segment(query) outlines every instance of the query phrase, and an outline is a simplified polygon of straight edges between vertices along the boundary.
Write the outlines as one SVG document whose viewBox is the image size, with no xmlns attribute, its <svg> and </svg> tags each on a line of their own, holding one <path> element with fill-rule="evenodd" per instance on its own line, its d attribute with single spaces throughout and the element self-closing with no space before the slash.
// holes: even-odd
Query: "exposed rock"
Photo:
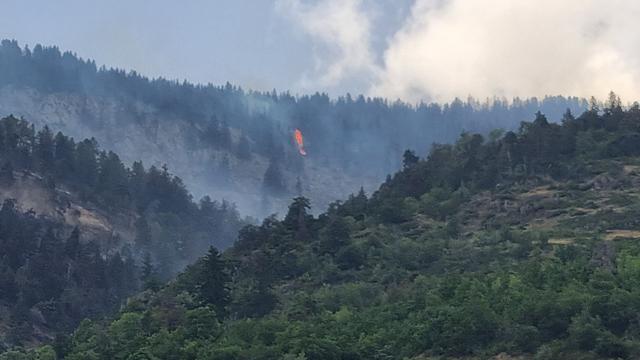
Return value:
<svg viewBox="0 0 640 360">
<path fill-rule="evenodd" d="M 286 194 L 279 197 L 269 197 L 266 202 L 262 190 L 262 178 L 268 165 L 268 159 L 255 154 L 248 160 L 237 159 L 232 153 L 198 145 L 198 125 L 162 111 L 141 102 L 128 103 L 109 98 L 90 97 L 64 93 L 45 95 L 31 89 L 6 87 L 0 89 L 0 118 L 12 114 L 26 119 L 38 127 L 48 125 L 53 131 L 60 131 L 78 140 L 95 137 L 103 148 L 118 153 L 126 165 L 141 159 L 146 166 L 168 164 L 172 172 L 181 177 L 196 199 L 208 194 L 215 199 L 225 199 L 235 203 L 244 215 L 263 216 L 276 212 L 283 213 L 293 195 Z M 304 196 L 310 197 L 314 212 L 323 211 L 331 202 L 357 192 L 362 185 L 369 193 L 383 178 L 367 177 L 363 174 L 351 175 L 327 162 L 316 161 L 311 157 L 305 157 L 303 170 L 296 172 L 285 169 L 284 178 L 289 180 L 287 186 L 293 192 L 298 176 L 302 179 Z M 229 174 L 220 174 L 219 159 L 229 158 Z M 230 129 L 235 142 L 239 136 L 237 129 Z"/>
<path fill-rule="evenodd" d="M 104 251 L 109 252 L 117 249 L 125 243 L 133 241 L 135 237 L 134 214 L 108 214 L 82 201 L 66 189 L 60 188 L 51 189 L 47 187 L 44 179 L 36 174 L 26 171 L 16 176 L 16 182 L 10 185 L 0 186 L 0 203 L 9 198 L 15 199 L 18 206 L 24 210 L 34 210 L 38 215 L 50 218 L 68 225 L 67 231 L 71 231 L 75 227 L 79 228 L 82 242 L 88 239 L 97 240 Z M 120 241 L 114 242 L 114 237 Z"/>
</svg>

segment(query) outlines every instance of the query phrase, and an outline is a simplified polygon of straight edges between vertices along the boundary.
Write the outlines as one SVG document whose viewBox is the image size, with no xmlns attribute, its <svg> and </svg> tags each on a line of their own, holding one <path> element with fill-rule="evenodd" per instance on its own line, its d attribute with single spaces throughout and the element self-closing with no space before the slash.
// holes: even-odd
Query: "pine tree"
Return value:
<svg viewBox="0 0 640 360">
<path fill-rule="evenodd" d="M 35 153 L 37 161 L 37 169 L 42 170 L 46 172 L 53 170 L 54 166 L 54 141 L 53 134 L 49 128 L 46 126 L 37 133 L 37 140 L 35 149 Z"/>
<path fill-rule="evenodd" d="M 57 177 L 63 179 L 69 179 L 75 170 L 75 144 L 72 139 L 65 136 L 59 131 L 56 135 L 54 140 L 55 146 L 54 156 L 55 160 L 55 167 L 54 172 Z"/>
<path fill-rule="evenodd" d="M 133 196 L 138 206 L 146 203 L 145 185 L 147 176 L 142 162 L 136 161 L 132 165 L 130 172 L 129 179 L 129 191 Z"/>
<path fill-rule="evenodd" d="M 620 97 L 612 91 L 609 94 L 605 109 L 605 113 L 609 113 L 620 112 L 622 111 L 622 103 Z"/>
<path fill-rule="evenodd" d="M 407 149 L 404 153 L 403 156 L 403 166 L 405 169 L 410 167 L 417 163 L 419 161 L 419 157 L 415 155 L 415 152 L 411 150 Z"/>
<path fill-rule="evenodd" d="M 220 254 L 216 248 L 210 247 L 208 252 L 202 261 L 202 267 L 196 287 L 199 297 L 203 302 L 212 306 L 220 319 L 224 318 L 227 313 L 227 307 L 230 302 L 230 297 L 229 286 L 231 279 L 227 271 L 226 266 Z"/>
<path fill-rule="evenodd" d="M 97 148 L 97 143 L 94 138 L 90 140 L 84 140 L 78 144 L 76 153 L 77 175 L 77 182 L 83 186 L 91 188 L 96 184 L 98 175 Z"/>
<path fill-rule="evenodd" d="M 295 197 L 289 207 L 288 212 L 283 222 L 288 229 L 294 232 L 295 241 L 306 242 L 310 239 L 309 225 L 313 217 L 307 213 L 310 208 L 310 203 L 308 199 L 304 197 Z"/>
<path fill-rule="evenodd" d="M 367 211 L 367 207 L 368 199 L 363 187 L 361 187 L 357 195 L 350 200 L 351 209 L 353 216 L 357 218 L 361 218 L 365 215 Z"/>
<path fill-rule="evenodd" d="M 321 252 L 324 253 L 335 254 L 346 245 L 350 237 L 350 232 L 348 224 L 342 216 L 332 216 L 329 220 L 322 237 L 321 248 Z"/>
<path fill-rule="evenodd" d="M 143 258 L 141 273 L 141 279 L 144 290 L 157 290 L 161 286 L 158 276 L 156 268 L 153 263 L 150 255 L 147 251 Z"/>
<path fill-rule="evenodd" d="M 562 118 L 562 124 L 565 126 L 571 126 L 572 123 L 575 122 L 575 116 L 574 116 L 569 108 L 567 108 Z"/>
</svg>

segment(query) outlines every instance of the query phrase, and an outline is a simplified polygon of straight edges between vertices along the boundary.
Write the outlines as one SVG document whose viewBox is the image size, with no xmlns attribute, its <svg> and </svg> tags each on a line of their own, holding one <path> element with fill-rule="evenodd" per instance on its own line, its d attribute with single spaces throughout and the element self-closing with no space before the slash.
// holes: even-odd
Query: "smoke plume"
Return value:
<svg viewBox="0 0 640 360">
<path fill-rule="evenodd" d="M 316 70 L 320 83 L 350 81 L 349 75 L 356 73 L 365 78 L 368 94 L 412 101 L 445 101 L 470 95 L 481 98 L 494 96 L 523 97 L 561 94 L 588 97 L 593 95 L 602 98 L 612 89 L 628 101 L 640 99 L 640 52 L 636 45 L 640 40 L 637 21 L 640 16 L 640 3 L 622 0 L 521 0 L 415 0 L 400 27 L 386 34 L 387 44 L 377 55 L 371 45 L 379 21 L 385 20 L 366 11 L 367 1 L 321 1 L 303 5 L 300 0 L 287 0 L 280 3 L 318 46 L 335 46 L 341 50 L 319 58 Z"/>
</svg>

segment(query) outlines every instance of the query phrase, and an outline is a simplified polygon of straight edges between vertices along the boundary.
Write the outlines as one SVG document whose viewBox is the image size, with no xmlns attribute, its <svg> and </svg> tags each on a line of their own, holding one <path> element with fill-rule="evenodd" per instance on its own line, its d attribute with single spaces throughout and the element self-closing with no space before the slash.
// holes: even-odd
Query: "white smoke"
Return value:
<svg viewBox="0 0 640 360">
<path fill-rule="evenodd" d="M 309 73 L 305 74 L 297 86 L 304 90 L 315 90 L 319 87 L 328 88 L 334 87 L 346 79 L 354 80 L 357 76 L 364 76 L 369 77 L 377 72 L 378 68 L 374 62 L 374 55 L 371 49 L 371 20 L 369 15 L 364 11 L 361 0 L 329 0 L 310 3 L 299 0 L 278 0 L 276 4 L 278 10 L 293 21 L 300 29 L 314 40 L 313 47 L 316 62 L 313 70 Z"/>
<path fill-rule="evenodd" d="M 533 96 L 562 94 L 566 95 L 603 97 L 612 89 L 627 100 L 640 99 L 640 52 L 636 44 L 640 43 L 640 2 L 617 0 L 415 0 L 410 13 L 399 30 L 388 36 L 388 45 L 382 52 L 382 61 L 376 62 L 370 45 L 375 25 L 359 1 L 323 1 L 304 6 L 297 0 L 280 2 L 293 10 L 289 12 L 319 44 L 339 44 L 338 56 L 323 57 L 317 71 L 324 74 L 318 85 L 322 87 L 327 79 L 334 83 L 350 80 L 346 76 L 355 72 L 366 77 L 370 94 L 411 101 L 430 100 L 446 101 L 454 97 Z"/>
</svg>

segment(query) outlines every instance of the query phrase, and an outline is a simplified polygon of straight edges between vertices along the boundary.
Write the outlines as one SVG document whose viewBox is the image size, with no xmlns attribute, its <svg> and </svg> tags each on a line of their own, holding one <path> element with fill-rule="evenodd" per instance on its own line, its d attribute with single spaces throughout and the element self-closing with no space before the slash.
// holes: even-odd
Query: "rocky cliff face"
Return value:
<svg viewBox="0 0 640 360">
<path fill-rule="evenodd" d="M 283 169 L 289 192 L 278 196 L 265 195 L 262 189 L 262 179 L 268 165 L 268 159 L 254 153 L 250 160 L 242 160 L 229 153 L 202 145 L 200 137 L 203 131 L 197 124 L 160 111 L 152 106 L 139 102 L 126 102 L 108 98 L 102 98 L 66 93 L 44 94 L 29 88 L 5 87 L 0 89 L 0 116 L 13 115 L 25 118 L 39 127 L 46 125 L 56 131 L 60 131 L 78 139 L 95 137 L 104 148 L 118 153 L 126 164 L 141 159 L 146 166 L 168 164 L 172 171 L 183 179 L 192 193 L 197 197 L 208 195 L 216 199 L 225 199 L 234 202 L 243 214 L 260 217 L 275 212 L 282 213 L 291 197 L 298 195 L 295 185 L 299 176 L 302 187 L 302 194 L 310 198 L 315 211 L 322 211 L 330 202 L 355 192 L 362 186 L 369 190 L 382 179 L 355 177 L 328 163 L 321 164 L 305 157 L 303 169 L 299 172 Z M 231 129 L 233 141 L 237 141 L 238 135 L 235 129 Z"/>
<path fill-rule="evenodd" d="M 125 244 L 133 244 L 135 237 L 135 221 L 138 216 L 134 213 L 108 213 L 88 202 L 82 200 L 75 194 L 60 186 L 53 186 L 39 175 L 26 171 L 16 171 L 14 175 L 15 181 L 10 185 L 5 184 L 0 186 L 0 203 L 8 199 L 14 199 L 18 207 L 25 211 L 32 210 L 38 215 L 53 221 L 54 223 L 63 224 L 65 232 L 70 233 L 76 226 L 80 231 L 80 240 L 85 242 L 92 241 L 97 241 L 102 251 L 106 254 L 119 250 Z"/>
</svg>

